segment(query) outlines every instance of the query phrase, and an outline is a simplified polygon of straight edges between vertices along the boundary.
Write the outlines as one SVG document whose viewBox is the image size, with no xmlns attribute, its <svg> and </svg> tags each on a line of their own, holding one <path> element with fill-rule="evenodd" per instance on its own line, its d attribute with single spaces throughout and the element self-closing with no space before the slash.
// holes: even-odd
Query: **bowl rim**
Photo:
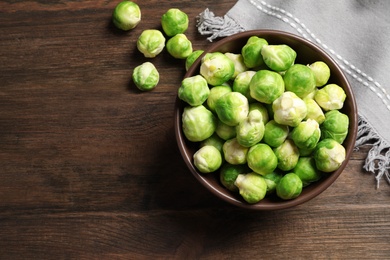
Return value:
<svg viewBox="0 0 390 260">
<path fill-rule="evenodd" d="M 349 121 L 350 121 L 349 130 L 347 139 L 350 141 L 346 144 L 343 144 L 346 149 L 346 158 L 340 167 L 336 171 L 332 172 L 318 184 L 315 189 L 311 190 L 304 196 L 299 196 L 292 200 L 282 200 L 275 203 L 262 204 L 261 202 L 253 204 L 246 203 L 246 202 L 225 194 L 220 191 L 207 181 L 206 176 L 203 175 L 195 168 L 189 155 L 185 149 L 185 137 L 181 128 L 181 111 L 180 107 L 184 105 L 184 101 L 180 100 L 176 95 L 175 108 L 174 124 L 176 140 L 182 157 L 191 173 L 205 188 L 224 201 L 244 209 L 259 210 L 279 210 L 297 206 L 314 198 L 327 189 L 340 175 L 344 170 L 349 161 L 354 148 L 354 144 L 356 140 L 358 120 L 357 115 L 357 107 L 355 97 L 351 86 L 340 66 L 329 54 L 316 44 L 302 37 L 292 33 L 278 30 L 262 29 L 250 30 L 238 33 L 224 38 L 214 43 L 203 52 L 188 70 L 183 77 L 186 78 L 192 76 L 200 65 L 201 59 L 208 53 L 216 51 L 228 43 L 233 40 L 240 40 L 247 39 L 252 36 L 267 37 L 286 37 L 303 44 L 315 51 L 321 56 L 330 61 L 332 67 L 336 72 L 344 86 L 344 90 L 347 94 L 349 105 L 354 113 L 351 113 Z"/>
</svg>

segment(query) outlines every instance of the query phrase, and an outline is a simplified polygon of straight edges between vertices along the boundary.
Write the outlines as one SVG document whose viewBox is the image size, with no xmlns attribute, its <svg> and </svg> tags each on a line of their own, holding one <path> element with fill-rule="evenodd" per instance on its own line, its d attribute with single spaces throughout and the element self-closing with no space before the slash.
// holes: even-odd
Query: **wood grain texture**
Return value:
<svg viewBox="0 0 390 260">
<path fill-rule="evenodd" d="M 372 175 L 363 171 L 362 167 L 368 148 L 353 153 L 352 158 L 345 171 L 336 182 L 318 197 L 296 208 L 272 212 L 253 212 L 237 209 L 214 197 L 197 182 L 186 168 L 177 148 L 173 127 L 173 109 L 177 91 L 184 73 L 184 61 L 172 59 L 166 51 L 153 60 L 160 73 L 161 78 L 158 87 L 151 92 L 144 93 L 137 90 L 131 81 L 131 74 L 134 67 L 147 60 L 136 49 L 137 36 L 145 29 L 160 28 L 160 17 L 168 8 L 177 7 L 189 14 L 190 27 L 186 34 L 193 43 L 194 49 L 204 49 L 210 44 L 197 33 L 195 26 L 197 15 L 208 7 L 218 15 L 224 15 L 236 1 L 180 1 L 152 0 L 138 1 L 143 13 L 143 21 L 132 32 L 120 32 L 111 24 L 111 13 L 118 1 L 43 1 L 0 1 L 0 259 L 259 259 L 385 259 L 390 257 L 389 187 L 384 181 L 377 190 Z"/>
</svg>

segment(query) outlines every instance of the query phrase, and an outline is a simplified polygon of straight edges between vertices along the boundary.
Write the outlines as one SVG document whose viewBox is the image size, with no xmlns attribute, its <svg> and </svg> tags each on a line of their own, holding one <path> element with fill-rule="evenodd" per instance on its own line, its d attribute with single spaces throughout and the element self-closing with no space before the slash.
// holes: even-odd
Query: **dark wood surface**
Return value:
<svg viewBox="0 0 390 260">
<path fill-rule="evenodd" d="M 159 86 L 151 92 L 144 93 L 137 90 L 131 81 L 131 74 L 134 67 L 147 60 L 136 49 L 137 36 L 145 29 L 160 28 L 160 16 L 171 7 L 178 7 L 190 16 L 190 27 L 186 34 L 193 43 L 194 49 L 203 49 L 210 44 L 196 32 L 196 16 L 208 7 L 218 15 L 224 15 L 236 1 L 182 1 L 152 0 L 138 1 L 143 13 L 143 21 L 132 32 L 120 32 L 111 25 L 111 13 L 118 1 L 0 1 L 0 259 L 272 259 L 379 259 L 390 258 L 390 225 L 389 186 L 384 180 L 377 190 L 373 175 L 361 170 L 368 148 L 354 152 L 345 171 L 332 186 L 316 198 L 295 208 L 271 212 L 254 212 L 238 209 L 214 197 L 200 185 L 186 168 L 176 144 L 173 126 L 173 109 L 178 87 L 185 72 L 183 60 L 174 60 L 165 51 L 152 61 L 161 73 Z"/>
</svg>

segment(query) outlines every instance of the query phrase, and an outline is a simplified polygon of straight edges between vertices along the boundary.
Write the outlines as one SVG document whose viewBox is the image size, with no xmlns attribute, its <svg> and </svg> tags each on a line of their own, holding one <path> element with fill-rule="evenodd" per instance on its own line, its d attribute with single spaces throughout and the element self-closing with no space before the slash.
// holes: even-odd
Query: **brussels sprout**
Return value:
<svg viewBox="0 0 390 260">
<path fill-rule="evenodd" d="M 209 95 L 210 91 L 207 82 L 203 77 L 199 75 L 195 75 L 195 76 L 185 78 L 182 82 L 181 85 L 178 90 L 178 97 L 192 106 L 198 106 L 203 104 L 207 99 Z"/>
<path fill-rule="evenodd" d="M 209 145 L 208 146 L 204 146 L 199 149 L 193 156 L 194 162 L 195 167 L 202 173 L 208 173 L 216 171 L 221 166 L 222 162 L 222 158 L 221 153 L 216 147 Z"/>
<path fill-rule="evenodd" d="M 234 63 L 235 71 L 232 77 L 232 78 L 236 78 L 237 75 L 248 70 L 248 69 L 245 64 L 243 60 L 243 58 L 241 54 L 236 54 L 227 52 L 227 53 L 224 54 Z"/>
<path fill-rule="evenodd" d="M 189 141 L 195 142 L 199 142 L 204 140 L 210 137 L 214 132 L 217 126 L 217 119 L 212 112 L 207 109 L 202 105 L 194 107 L 185 107 L 182 116 L 182 126 L 183 132 L 186 137 Z"/>
<path fill-rule="evenodd" d="M 270 104 L 275 100 L 282 95 L 285 90 L 284 82 L 282 76 L 278 73 L 273 71 L 267 70 L 260 70 L 253 76 L 250 82 L 250 93 L 251 97 L 263 103 Z"/>
<path fill-rule="evenodd" d="M 226 124 L 219 120 L 218 119 L 217 127 L 215 131 L 216 133 L 221 139 L 226 140 L 232 139 L 232 138 L 236 136 L 236 127 L 234 126 L 230 126 Z"/>
<path fill-rule="evenodd" d="M 193 51 L 186 59 L 185 64 L 185 68 L 187 72 L 189 69 L 198 58 L 202 55 L 204 51 L 202 50 L 195 50 L 197 51 Z"/>
<path fill-rule="evenodd" d="M 255 100 L 251 97 L 250 92 L 249 84 L 252 78 L 255 74 L 257 72 L 253 71 L 246 71 L 237 75 L 234 80 L 233 85 L 232 87 L 233 91 L 238 92 L 244 95 L 248 100 L 248 102 Z"/>
<path fill-rule="evenodd" d="M 326 63 L 321 61 L 317 61 L 309 65 L 309 67 L 312 71 L 315 77 L 316 86 L 321 86 L 325 85 L 328 81 L 330 77 L 330 69 Z"/>
<path fill-rule="evenodd" d="M 239 192 L 238 187 L 234 184 L 239 174 L 245 174 L 251 171 L 250 170 L 246 165 L 233 165 L 228 163 L 224 163 L 220 169 L 220 181 L 224 187 L 233 192 Z"/>
<path fill-rule="evenodd" d="M 264 124 L 262 120 L 262 116 L 261 112 L 257 110 L 252 110 L 254 111 L 249 112 L 248 117 L 239 123 L 236 127 L 237 137 L 236 137 L 239 144 L 246 147 L 250 147 L 256 144 L 261 141 L 264 135 Z"/>
<path fill-rule="evenodd" d="M 305 102 L 301 99 L 294 93 L 289 91 L 286 91 L 277 99 L 273 102 L 272 107 L 274 114 L 274 119 L 277 123 L 287 125 L 293 127 L 297 126 L 307 115 L 307 110 Z"/>
<path fill-rule="evenodd" d="M 291 138 L 297 146 L 298 147 L 302 149 L 314 149 L 320 139 L 321 135 L 321 133 L 319 125 L 316 120 L 311 119 L 306 120 L 308 121 L 303 121 L 296 127 L 292 130 L 291 134 Z"/>
<path fill-rule="evenodd" d="M 289 132 L 289 127 L 286 125 L 279 124 L 274 120 L 270 120 L 269 122 L 265 124 L 265 128 L 263 140 L 265 143 L 272 147 L 277 147 L 281 145 L 285 141 L 288 136 Z"/>
<path fill-rule="evenodd" d="M 134 69 L 132 76 L 133 81 L 139 90 L 146 91 L 154 89 L 157 85 L 159 81 L 159 73 L 155 66 L 151 63 L 149 62 L 145 62 Z"/>
<path fill-rule="evenodd" d="M 113 12 L 112 17 L 113 24 L 118 28 L 127 31 L 132 29 L 136 27 L 141 20 L 141 11 L 138 5 L 135 3 L 131 1 L 122 1 L 116 6 Z"/>
<path fill-rule="evenodd" d="M 230 92 L 220 97 L 215 104 L 215 110 L 217 115 L 220 120 L 226 124 L 231 126 L 235 126 L 247 117 L 249 110 L 249 106 L 248 101 L 246 97 L 240 93 L 236 92 Z"/>
<path fill-rule="evenodd" d="M 299 176 L 294 173 L 288 173 L 282 177 L 278 184 L 276 188 L 276 192 L 278 197 L 284 200 L 288 200 L 297 198 L 301 193 L 302 191 L 303 184 Z"/>
<path fill-rule="evenodd" d="M 349 121 L 349 119 L 347 115 L 342 113 L 338 110 L 333 110 L 325 113 L 325 120 L 321 126 L 320 125 L 321 133 L 321 138 L 324 139 L 329 138 L 333 139 L 341 144 L 343 143 L 348 133 Z"/>
<path fill-rule="evenodd" d="M 234 138 L 225 142 L 223 146 L 223 152 L 225 160 L 229 163 L 234 165 L 241 164 L 245 164 L 247 161 L 246 156 L 247 158 L 248 149 L 247 147 L 241 146 L 238 142 L 236 138 Z"/>
<path fill-rule="evenodd" d="M 298 97 L 303 98 L 315 90 L 316 86 L 315 80 L 315 76 L 310 68 L 304 65 L 298 64 L 293 64 L 285 73 L 283 79 L 284 79 L 285 87 L 286 91 L 290 91 L 295 93 Z"/>
<path fill-rule="evenodd" d="M 187 14 L 179 9 L 175 8 L 172 8 L 162 15 L 161 19 L 161 23 L 163 30 L 167 36 L 171 37 L 183 33 L 188 29 L 189 21 Z"/>
<path fill-rule="evenodd" d="M 213 135 L 208 138 L 204 140 L 200 143 L 200 147 L 209 146 L 213 146 L 219 150 L 222 154 L 222 147 L 225 141 L 221 138 L 215 133 Z"/>
<path fill-rule="evenodd" d="M 272 172 L 263 176 L 265 181 L 266 181 L 267 185 L 267 196 L 268 194 L 272 194 L 276 191 L 276 187 L 282 177 L 282 175 L 276 172 Z"/>
<path fill-rule="evenodd" d="M 168 52 L 172 56 L 177 59 L 185 59 L 193 52 L 192 45 L 191 41 L 187 38 L 185 34 L 177 34 L 168 40 L 166 47 Z"/>
<path fill-rule="evenodd" d="M 235 72 L 235 67 L 233 62 L 225 55 L 219 52 L 215 52 L 213 53 L 208 53 L 203 56 L 201 63 L 200 69 L 200 73 L 207 81 L 210 85 L 215 86 L 221 85 L 226 82 L 232 78 Z"/>
<path fill-rule="evenodd" d="M 314 98 L 317 103 L 318 103 L 320 107 L 326 111 L 337 109 L 341 109 L 343 106 L 346 96 L 345 92 L 341 87 L 336 84 L 328 84 L 322 88 L 317 91 Z"/>
<path fill-rule="evenodd" d="M 299 151 L 297 147 L 292 140 L 288 139 L 287 138 L 283 144 L 274 149 L 275 156 L 277 157 L 278 162 L 277 167 L 281 170 L 285 171 L 289 171 L 293 169 L 296 165 L 298 161 L 300 154 L 299 156 Z"/>
<path fill-rule="evenodd" d="M 251 172 L 252 173 L 243 174 L 239 174 L 236 179 L 235 184 L 238 188 L 240 194 L 246 202 L 252 204 L 256 203 L 260 201 L 265 197 L 267 190 L 267 184 L 263 177 L 255 173 Z"/>
<path fill-rule="evenodd" d="M 268 109 L 262 104 L 258 102 L 254 102 L 249 104 L 249 112 L 253 111 L 254 110 L 258 110 L 262 115 L 263 123 L 266 124 L 269 120 Z"/>
<path fill-rule="evenodd" d="M 336 141 L 332 139 L 322 139 L 318 144 L 314 152 L 314 157 L 317 169 L 324 172 L 331 172 L 337 170 L 342 164 L 346 157 L 346 150 L 341 144 Z"/>
<path fill-rule="evenodd" d="M 300 156 L 308 156 L 312 155 L 313 151 L 314 153 L 315 148 L 309 149 L 302 148 L 298 148 L 299 150 Z"/>
<path fill-rule="evenodd" d="M 317 121 L 318 124 L 322 124 L 324 122 L 325 118 L 324 112 L 314 99 L 307 97 L 306 97 L 302 100 L 305 102 L 307 109 L 307 114 L 304 120 L 312 119 L 316 121 Z"/>
<path fill-rule="evenodd" d="M 251 36 L 243 47 L 241 51 L 245 65 L 249 68 L 255 68 L 260 66 L 264 64 L 263 58 L 261 54 L 262 47 L 265 45 L 268 45 L 268 43 L 265 39 L 255 36 Z"/>
<path fill-rule="evenodd" d="M 220 97 L 227 93 L 232 92 L 232 90 L 229 86 L 223 85 L 219 86 L 216 86 L 211 88 L 210 91 L 207 101 L 207 105 L 209 109 L 213 112 L 215 112 L 215 104 Z"/>
<path fill-rule="evenodd" d="M 149 58 L 153 58 L 160 54 L 163 49 L 164 49 L 165 45 L 165 38 L 162 33 L 158 30 L 154 29 L 147 29 L 149 30 L 144 30 L 139 37 L 137 41 L 137 47 L 140 52 L 144 54 L 145 57 Z"/>
<path fill-rule="evenodd" d="M 301 180 L 303 184 L 303 187 L 307 186 L 311 183 L 319 180 L 322 176 L 320 171 L 318 171 L 315 165 L 315 161 L 313 157 L 302 157 L 302 155 L 299 159 L 297 164 L 293 170 L 293 171 Z"/>
<path fill-rule="evenodd" d="M 293 65 L 295 61 L 297 55 L 295 51 L 290 47 L 288 45 L 282 44 L 280 45 L 264 45 L 261 51 L 262 56 L 265 64 L 271 69 L 278 72 L 285 71 Z"/>
<path fill-rule="evenodd" d="M 265 175 L 272 172 L 276 169 L 277 165 L 277 158 L 273 151 L 271 147 L 266 144 L 260 143 L 251 147 L 248 152 L 247 159 L 248 166 L 255 172 L 262 175 Z"/>
</svg>

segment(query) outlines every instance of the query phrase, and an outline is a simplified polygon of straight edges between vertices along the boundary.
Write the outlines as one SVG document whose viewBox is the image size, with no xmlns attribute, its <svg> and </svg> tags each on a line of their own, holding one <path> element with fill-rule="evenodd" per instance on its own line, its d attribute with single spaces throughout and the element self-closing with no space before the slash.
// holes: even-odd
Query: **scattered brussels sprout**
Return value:
<svg viewBox="0 0 390 260">
<path fill-rule="evenodd" d="M 267 196 L 268 194 L 272 194 L 276 191 L 276 187 L 282 177 L 282 175 L 276 172 L 272 172 L 263 176 L 265 181 L 266 181 L 267 185 Z"/>
<path fill-rule="evenodd" d="M 288 139 L 286 139 L 281 145 L 274 149 L 275 156 L 277 157 L 278 162 L 277 167 L 281 170 L 285 171 L 289 171 L 293 169 L 296 165 L 300 156 L 299 151 L 297 147 L 292 140 Z"/>
<path fill-rule="evenodd" d="M 267 70 L 261 70 L 257 72 L 252 78 L 250 82 L 250 93 L 251 97 L 263 103 L 267 104 L 271 104 L 275 100 L 282 95 L 285 90 L 284 82 L 282 76 L 278 73 L 273 71 Z"/>
<path fill-rule="evenodd" d="M 207 100 L 207 105 L 209 109 L 213 112 L 215 112 L 215 104 L 220 97 L 227 93 L 232 92 L 232 90 L 229 86 L 223 85 L 219 86 L 216 86 L 211 88 L 210 91 L 209 96 Z"/>
<path fill-rule="evenodd" d="M 247 158 L 248 149 L 247 147 L 241 146 L 238 142 L 236 138 L 234 138 L 225 142 L 223 146 L 223 151 L 224 157 L 226 161 L 227 162 L 234 165 L 241 164 L 245 164 L 247 161 L 246 156 Z"/>
<path fill-rule="evenodd" d="M 289 91 L 286 91 L 278 98 L 272 103 L 272 108 L 274 112 L 274 119 L 277 123 L 287 125 L 293 127 L 298 126 L 301 121 L 305 118 L 307 114 L 307 110 L 305 102 L 301 99 L 294 93 Z"/>
<path fill-rule="evenodd" d="M 236 78 L 237 75 L 243 72 L 247 71 L 248 68 L 246 66 L 243 60 L 243 58 L 241 54 L 236 54 L 227 52 L 227 53 L 224 54 L 234 63 L 235 71 L 232 77 L 232 78 Z"/>
<path fill-rule="evenodd" d="M 317 170 L 316 166 L 315 165 L 315 161 L 313 157 L 302 157 L 302 155 L 299 159 L 297 164 L 293 170 L 293 171 L 301 180 L 303 184 L 303 188 L 307 186 L 311 183 L 319 180 L 322 176 L 321 172 Z"/>
<path fill-rule="evenodd" d="M 342 144 L 344 141 L 348 133 L 349 121 L 349 119 L 347 115 L 342 113 L 338 110 L 332 110 L 325 113 L 325 119 L 323 123 L 320 127 L 321 131 L 321 138 L 324 139 L 329 138 L 333 139 L 339 143 Z"/>
<path fill-rule="evenodd" d="M 306 120 L 308 121 L 303 121 L 296 127 L 292 130 L 291 134 L 291 138 L 297 146 L 301 149 L 314 149 L 320 139 L 321 135 L 321 133 L 319 125 L 316 120 L 310 119 Z"/>
<path fill-rule="evenodd" d="M 237 192 L 239 191 L 238 187 L 234 184 L 239 174 L 245 174 L 250 172 L 250 169 L 245 165 L 233 165 L 228 163 L 224 163 L 226 164 L 223 164 L 220 170 L 220 181 L 224 187 L 233 192 Z"/>
<path fill-rule="evenodd" d="M 197 51 L 193 51 L 186 59 L 185 64 L 185 68 L 187 72 L 189 69 L 198 58 L 202 55 L 204 51 L 202 50 L 195 50 Z"/>
<path fill-rule="evenodd" d="M 234 138 L 236 135 L 236 128 L 235 126 L 231 126 L 224 123 L 220 120 L 218 120 L 218 122 L 217 127 L 215 131 L 218 136 L 222 139 L 224 140 L 228 140 Z"/>
<path fill-rule="evenodd" d="M 143 91 L 148 91 L 154 89 L 157 85 L 159 81 L 159 73 L 155 66 L 151 63 L 150 62 L 146 62 L 136 67 L 133 71 L 132 77 L 133 81 L 137 87 L 139 89 Z"/>
<path fill-rule="evenodd" d="M 166 46 L 167 50 L 171 55 L 172 56 L 177 59 L 185 59 L 193 52 L 192 45 L 191 41 L 187 38 L 185 34 L 176 34 L 176 35 L 169 39 Z"/>
<path fill-rule="evenodd" d="M 251 172 L 252 173 L 243 174 L 239 174 L 236 179 L 235 184 L 238 188 L 240 194 L 246 202 L 252 204 L 256 203 L 260 201 L 265 197 L 267 190 L 267 184 L 263 177 L 261 175 Z"/>
<path fill-rule="evenodd" d="M 225 141 L 221 138 L 215 133 L 213 135 L 208 138 L 204 140 L 200 143 L 200 147 L 207 146 L 209 146 L 210 145 L 215 147 L 216 148 L 222 153 L 222 147 Z"/>
<path fill-rule="evenodd" d="M 317 91 L 314 98 L 315 100 L 323 110 L 327 111 L 337 109 L 341 109 L 343 106 L 346 96 L 345 92 L 341 87 L 336 84 L 328 84 L 322 88 Z"/>
<path fill-rule="evenodd" d="M 227 56 L 222 53 L 218 52 L 208 53 L 203 56 L 201 63 L 200 69 L 200 73 L 207 81 L 209 85 L 216 86 L 221 85 L 231 79 L 235 73 L 235 69 L 234 64 Z"/>
<path fill-rule="evenodd" d="M 328 81 L 330 77 L 330 69 L 326 63 L 322 61 L 318 61 L 309 65 L 309 68 L 312 70 L 315 77 L 316 86 L 321 86 L 325 85 Z"/>
<path fill-rule="evenodd" d="M 293 64 L 285 73 L 283 79 L 284 79 L 285 87 L 286 91 L 290 91 L 295 93 L 298 97 L 303 98 L 315 90 L 316 86 L 315 78 L 314 74 L 310 68 L 304 65 L 300 64 Z"/>
<path fill-rule="evenodd" d="M 262 175 L 265 175 L 272 172 L 276 169 L 277 165 L 277 158 L 273 151 L 271 147 L 266 144 L 260 143 L 259 143 L 249 148 L 249 149 L 247 157 L 247 161 L 249 168 L 250 168 L 255 172 Z"/>
<path fill-rule="evenodd" d="M 261 54 L 263 58 L 264 62 L 268 67 L 274 71 L 280 72 L 285 71 L 291 67 L 294 63 L 297 55 L 295 51 L 290 47 L 288 45 L 282 44 L 280 45 L 265 45 L 262 47 Z"/>
<path fill-rule="evenodd" d="M 248 101 L 246 97 L 240 93 L 236 92 L 229 92 L 219 98 L 215 104 L 215 110 L 218 117 L 222 122 L 226 124 L 231 126 L 235 126 L 239 124 L 243 120 L 247 117 L 249 110 L 249 106 Z"/>
<path fill-rule="evenodd" d="M 264 142 L 270 146 L 275 148 L 283 144 L 283 142 L 287 139 L 289 132 L 289 127 L 286 125 L 279 124 L 274 120 L 270 120 L 269 122 L 265 124 L 265 129 L 263 139 Z"/>
<path fill-rule="evenodd" d="M 288 200 L 297 198 L 301 193 L 302 192 L 303 184 L 299 176 L 294 173 L 288 173 L 282 177 L 278 184 L 276 188 L 276 192 L 278 197 L 284 200 Z"/>
<path fill-rule="evenodd" d="M 189 141 L 195 142 L 199 142 L 204 140 L 210 137 L 214 132 L 217 126 L 217 119 L 212 112 L 207 109 L 202 105 L 194 107 L 185 107 L 182 116 L 182 129 L 185 136 Z"/>
<path fill-rule="evenodd" d="M 258 102 L 254 102 L 249 104 L 249 112 L 250 112 L 254 110 L 258 110 L 262 115 L 263 123 L 265 124 L 269 121 L 269 117 L 268 110 L 263 104 Z"/>
<path fill-rule="evenodd" d="M 249 112 L 248 117 L 239 123 L 236 127 L 237 136 L 236 137 L 239 144 L 246 147 L 250 147 L 256 144 L 261 141 L 264 135 L 264 124 L 262 120 L 262 116 L 261 112 L 257 110 L 252 110 L 254 111 Z"/>
<path fill-rule="evenodd" d="M 179 34 L 183 34 L 188 28 L 189 22 L 188 15 L 184 12 L 179 9 L 175 8 L 172 8 L 162 15 L 161 19 L 161 23 L 163 30 L 167 36 L 171 37 L 176 35 Z"/>
<path fill-rule="evenodd" d="M 193 156 L 195 168 L 196 167 L 200 172 L 205 173 L 209 173 L 218 170 L 222 163 L 222 157 L 220 152 L 216 147 L 209 145 L 201 147 Z"/>
<path fill-rule="evenodd" d="M 262 47 L 265 45 L 268 45 L 268 43 L 265 39 L 255 36 L 251 36 L 243 47 L 241 51 L 245 65 L 249 68 L 255 68 L 260 66 L 264 64 L 263 58 L 261 54 Z"/>
<path fill-rule="evenodd" d="M 303 99 L 306 105 L 307 109 L 307 114 L 304 120 L 312 119 L 316 121 L 317 121 L 318 124 L 322 124 L 324 122 L 325 118 L 324 112 L 314 99 L 313 99 L 309 97 L 306 97 Z"/>
<path fill-rule="evenodd" d="M 246 72 L 239 73 L 234 79 L 232 87 L 233 91 L 238 92 L 244 95 L 248 100 L 248 102 L 252 102 L 254 99 L 251 97 L 250 92 L 249 84 L 252 78 L 255 74 L 257 72 L 253 71 L 244 71 Z"/>
<path fill-rule="evenodd" d="M 149 30 L 144 30 L 139 37 L 137 41 L 137 47 L 140 52 L 144 54 L 145 57 L 149 58 L 153 58 L 160 54 L 163 49 L 164 49 L 165 45 L 165 38 L 162 33 L 158 30 L 154 29 L 147 29 Z"/>
<path fill-rule="evenodd" d="M 207 99 L 209 95 L 210 91 L 207 82 L 203 77 L 199 75 L 195 75 L 195 76 L 185 78 L 182 82 L 181 85 L 178 90 L 178 97 L 192 106 L 198 106 L 203 104 Z"/>
<path fill-rule="evenodd" d="M 314 152 L 314 157 L 317 169 L 324 172 L 331 172 L 337 170 L 342 164 L 346 157 L 346 153 L 345 149 L 341 144 L 336 141 L 332 139 L 322 139 L 318 144 Z"/>
<path fill-rule="evenodd" d="M 126 31 L 130 30 L 136 27 L 141 20 L 141 11 L 138 5 L 135 3 L 131 1 L 123 1 L 119 3 L 118 3 L 113 12 L 112 17 L 113 24 L 118 28 L 123 30 Z"/>
</svg>

